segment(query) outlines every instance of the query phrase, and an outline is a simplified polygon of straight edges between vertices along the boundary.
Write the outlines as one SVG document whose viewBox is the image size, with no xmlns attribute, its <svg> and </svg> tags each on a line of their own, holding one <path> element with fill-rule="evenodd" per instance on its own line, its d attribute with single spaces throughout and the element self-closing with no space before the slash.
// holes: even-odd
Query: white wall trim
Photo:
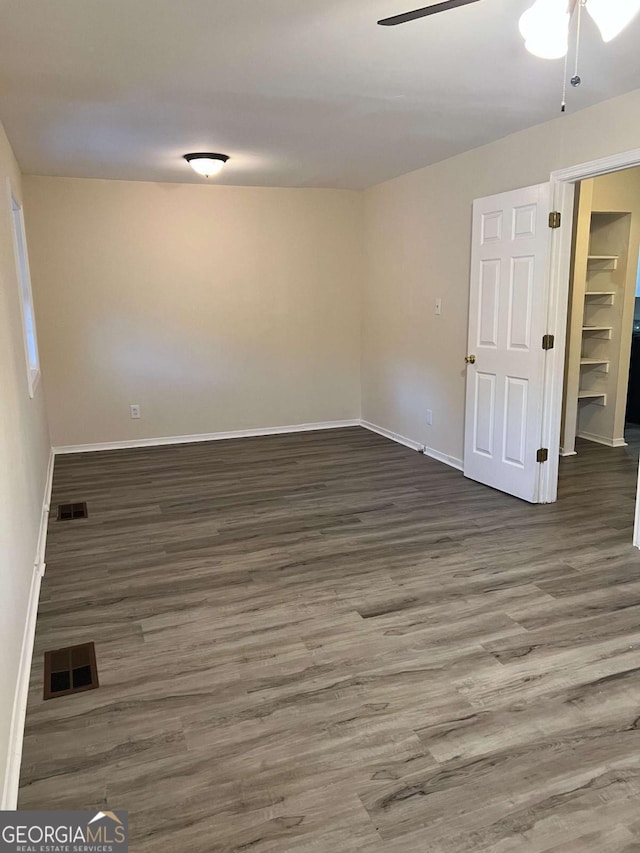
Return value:
<svg viewBox="0 0 640 853">
<path fill-rule="evenodd" d="M 19 289 L 20 310 L 24 353 L 29 397 L 33 399 L 41 376 L 37 333 L 26 232 L 24 222 L 24 215 L 21 194 L 16 191 L 11 177 L 7 176 L 6 182 L 8 194 L 9 209 L 11 216 L 12 241 L 17 285 Z M 33 332 L 33 343 L 35 350 L 35 365 L 31 364 L 31 360 L 27 338 L 27 327 L 25 313 L 25 297 L 29 304 L 32 316 L 31 320 Z M 22 245 L 22 253 L 20 249 L 19 238 Z"/>
<path fill-rule="evenodd" d="M 563 169 L 554 171 L 551 176 L 554 181 L 575 182 L 588 178 L 596 177 L 634 167 L 640 165 L 640 148 L 628 151 Z"/>
<path fill-rule="evenodd" d="M 640 477 L 639 475 L 636 495 L 635 516 L 633 538 L 633 545 L 640 550 Z"/>
<path fill-rule="evenodd" d="M 463 460 L 450 456 L 427 446 L 423 446 L 422 451 L 423 454 L 433 459 L 443 463 L 457 470 L 462 472 L 464 468 Z"/>
<path fill-rule="evenodd" d="M 364 428 L 378 434 L 397 443 L 401 444 L 415 451 L 421 452 L 424 446 L 420 443 L 389 430 L 374 424 L 363 419 L 359 424 Z"/>
<path fill-rule="evenodd" d="M 7 761 L 1 806 L 1 810 L 15 810 L 17 806 L 27 701 L 39 598 L 42 576 L 36 567 L 34 567 L 31 584 L 27 614 L 24 631 L 11 723 Z"/>
<path fill-rule="evenodd" d="M 49 457 L 44 494 L 40 526 L 31 582 L 14 698 L 5 775 L 0 804 L 0 810 L 16 810 L 17 804 L 27 703 L 41 582 L 45 569 L 44 563 L 54 464 L 54 454 L 52 449 Z"/>
<path fill-rule="evenodd" d="M 566 339 L 566 313 L 568 309 L 569 289 L 569 268 L 573 238 L 573 227 L 562 227 L 555 233 L 548 301 L 550 316 L 555 312 L 557 325 L 548 330 L 556 335 L 556 347 Z M 550 176 L 554 198 L 566 207 L 569 196 L 566 188 L 576 182 L 623 170 L 640 166 L 640 148 L 552 172 Z M 559 441 L 562 407 L 557 390 L 563 384 L 565 363 L 563 358 L 558 357 L 551 360 L 546 379 L 550 386 L 545 391 L 544 414 L 546 426 L 545 433 L 549 440 L 548 446 L 552 454 L 555 445 L 552 440 L 557 433 Z M 555 502 L 557 494 L 557 459 L 551 455 L 549 459 L 554 459 L 553 464 L 541 485 L 541 501 L 546 502 Z M 633 544 L 640 549 L 640 474 L 639 470 Z"/>
<path fill-rule="evenodd" d="M 427 456 L 450 466 L 461 471 L 463 470 L 463 464 L 462 460 L 448 455 L 428 447 L 418 442 L 362 419 L 359 424 L 364 428 L 376 433 L 395 442 L 403 445 L 411 449 L 422 453 Z"/>
<path fill-rule="evenodd" d="M 577 437 L 603 445 L 616 448 L 628 446 L 624 438 L 612 439 L 608 437 L 590 433 L 588 432 L 581 431 L 577 433 Z"/>
<path fill-rule="evenodd" d="M 55 458 L 54 448 L 51 448 L 49 458 L 45 486 L 41 519 L 36 556 L 34 565 L 42 577 L 44 575 L 46 566 L 45 561 L 45 554 L 51 498 Z"/>
<path fill-rule="evenodd" d="M 215 441 L 302 432 L 345 428 L 359 426 L 374 432 L 459 470 L 463 469 L 462 460 L 448 455 L 374 424 L 360 419 L 347 419 L 347 420 L 323 422 L 213 433 L 128 440 L 92 444 L 59 446 L 52 449 L 53 455 L 59 455 L 105 451 Z"/>
<path fill-rule="evenodd" d="M 569 282 L 573 228 L 572 224 L 575 189 L 574 184 L 551 180 L 551 209 L 561 212 L 564 226 L 552 232 L 547 293 L 547 332 L 555 336 L 555 347 L 545 353 L 541 446 L 549 449 L 549 462 L 540 466 L 538 489 L 538 502 L 551 504 L 557 500 L 565 361 L 565 353 L 569 299 Z M 571 236 L 567 253 L 564 236 L 567 232 Z"/>
<path fill-rule="evenodd" d="M 137 439 L 90 444 L 61 446 L 54 447 L 53 451 L 55 455 L 125 449 L 215 441 L 321 430 L 336 429 L 357 426 L 361 424 L 360 419 L 349 419 L 347 420 L 300 424 L 283 426 L 200 434 Z"/>
<path fill-rule="evenodd" d="M 201 434 L 163 437 L 79 445 L 58 446 L 51 449 L 54 455 L 81 453 L 182 444 L 245 438 L 251 437 L 345 428 L 359 426 L 376 433 L 459 470 L 463 470 L 463 460 L 448 455 L 367 421 L 358 419 L 350 419 L 339 421 L 332 421 L 284 426 Z"/>
</svg>

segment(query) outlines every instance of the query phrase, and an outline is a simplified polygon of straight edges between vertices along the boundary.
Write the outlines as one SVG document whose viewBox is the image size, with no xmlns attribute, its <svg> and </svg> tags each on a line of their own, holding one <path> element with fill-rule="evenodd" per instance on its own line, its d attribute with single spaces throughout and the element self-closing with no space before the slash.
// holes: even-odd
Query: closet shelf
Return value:
<svg viewBox="0 0 640 853">
<path fill-rule="evenodd" d="M 587 334 L 590 337 L 596 337 L 608 340 L 611 340 L 612 336 L 612 326 L 590 325 L 584 325 L 582 328 L 583 335 Z"/>
<path fill-rule="evenodd" d="M 591 299 L 598 300 L 598 304 L 610 306 L 614 304 L 615 296 L 615 291 L 585 291 L 585 299 Z"/>
<path fill-rule="evenodd" d="M 596 402 L 595 405 L 606 406 L 607 398 L 606 393 L 591 391 L 584 391 L 580 390 L 578 394 L 578 400 L 581 400 L 594 402 L 600 400 L 603 402 Z"/>
<path fill-rule="evenodd" d="M 615 255 L 589 255 L 587 258 L 588 263 L 595 271 L 616 270 L 618 264 L 619 256 Z"/>
<path fill-rule="evenodd" d="M 603 372 L 608 373 L 610 365 L 610 360 L 606 359 L 584 357 L 580 359 L 580 365 L 589 367 L 600 366 L 602 369 L 598 372 Z"/>
</svg>

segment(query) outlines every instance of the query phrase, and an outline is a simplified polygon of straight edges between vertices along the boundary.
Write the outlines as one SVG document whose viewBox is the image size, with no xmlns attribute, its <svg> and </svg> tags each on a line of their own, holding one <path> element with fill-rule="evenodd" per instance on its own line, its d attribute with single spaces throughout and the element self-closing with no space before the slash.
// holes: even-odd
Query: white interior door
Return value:
<svg viewBox="0 0 640 853">
<path fill-rule="evenodd" d="M 541 464 L 537 457 L 541 444 L 545 353 L 541 342 L 546 329 L 550 239 L 549 219 L 550 205 L 550 185 L 543 184 L 478 200 L 474 203 L 473 220 L 465 432 L 464 472 L 467 477 L 531 502 L 539 501 L 539 473 Z"/>
</svg>

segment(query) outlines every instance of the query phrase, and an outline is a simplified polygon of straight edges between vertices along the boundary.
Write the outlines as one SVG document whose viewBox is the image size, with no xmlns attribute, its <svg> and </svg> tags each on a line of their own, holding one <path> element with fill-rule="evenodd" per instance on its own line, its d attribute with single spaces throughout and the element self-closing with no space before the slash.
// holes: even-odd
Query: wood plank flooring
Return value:
<svg viewBox="0 0 640 853">
<path fill-rule="evenodd" d="M 51 522 L 26 726 L 20 808 L 127 808 L 134 853 L 364 853 L 608 853 L 640 851 L 640 554 L 631 545 L 637 462 L 629 452 L 580 443 L 580 455 L 562 461 L 560 502 L 535 508 L 469 481 L 456 471 L 363 430 L 357 429 L 62 457 L 56 461 L 53 503 L 86 499 L 90 516 L 86 521 Z M 46 649 L 95 640 L 101 689 L 42 702 L 42 655 Z"/>
</svg>

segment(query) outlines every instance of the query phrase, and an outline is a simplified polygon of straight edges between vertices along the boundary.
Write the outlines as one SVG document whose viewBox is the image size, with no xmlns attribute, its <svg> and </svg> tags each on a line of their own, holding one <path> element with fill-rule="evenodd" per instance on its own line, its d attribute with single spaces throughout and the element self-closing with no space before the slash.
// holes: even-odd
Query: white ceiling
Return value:
<svg viewBox="0 0 640 853">
<path fill-rule="evenodd" d="M 563 63 L 538 60 L 526 53 L 516 24 L 532 0 L 489 0 L 394 28 L 378 27 L 375 20 L 425 4 L 424 0 L 188 0 L 4 0 L 0 5 L 0 116 L 24 172 L 35 174 L 202 183 L 181 158 L 184 153 L 205 149 L 232 156 L 218 184 L 363 188 L 559 115 Z M 639 19 L 617 40 L 604 46 L 590 19 L 586 23 L 581 67 L 583 87 L 570 91 L 570 111 L 640 86 Z"/>
</svg>

